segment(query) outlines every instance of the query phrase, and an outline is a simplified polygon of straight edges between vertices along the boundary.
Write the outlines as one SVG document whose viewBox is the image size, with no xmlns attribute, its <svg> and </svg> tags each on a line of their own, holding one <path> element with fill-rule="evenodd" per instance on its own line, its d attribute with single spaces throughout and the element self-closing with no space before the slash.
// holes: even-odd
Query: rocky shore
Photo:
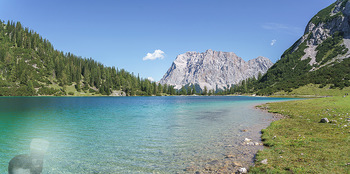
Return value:
<svg viewBox="0 0 350 174">
<path fill-rule="evenodd" d="M 263 144 L 261 140 L 261 130 L 269 126 L 265 124 L 263 125 L 257 125 L 240 130 L 240 140 L 232 141 L 223 140 L 223 142 L 217 143 L 223 146 L 224 151 L 219 158 L 202 160 L 194 161 L 188 164 L 186 168 L 182 171 L 177 173 L 211 174 L 219 174 L 244 173 L 248 173 L 249 167 L 254 165 L 256 153 L 264 148 Z M 285 117 L 280 114 L 270 113 L 272 117 L 265 118 L 264 121 L 268 121 L 269 124 L 274 121 L 275 121 Z M 267 113 L 268 108 L 257 106 L 255 108 Z M 260 162 L 263 163 L 268 163 L 267 159 Z M 222 148 L 221 146 L 217 148 Z"/>
</svg>

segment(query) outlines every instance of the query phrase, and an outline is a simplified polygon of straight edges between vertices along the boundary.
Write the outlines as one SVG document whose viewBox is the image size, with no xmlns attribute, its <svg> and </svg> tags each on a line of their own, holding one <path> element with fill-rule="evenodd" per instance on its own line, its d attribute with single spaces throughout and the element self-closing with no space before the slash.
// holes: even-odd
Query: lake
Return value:
<svg viewBox="0 0 350 174">
<path fill-rule="evenodd" d="M 35 138 L 45 139 L 50 142 L 48 150 L 45 156 L 43 173 L 180 173 L 185 172 L 184 169 L 189 166 L 204 167 L 211 161 L 225 159 L 226 153 L 234 153 L 235 159 L 246 165 L 252 164 L 252 159 L 256 150 L 264 148 L 262 146 L 250 147 L 241 145 L 244 138 L 250 138 L 256 141 L 260 141 L 259 131 L 269 125 L 273 115 L 254 109 L 255 105 L 268 102 L 286 101 L 293 99 L 236 96 L 176 96 L 172 97 L 0 97 L 0 173 L 7 173 L 8 162 L 15 156 L 21 154 L 29 154 L 30 141 Z M 249 131 L 241 131 L 245 129 Z"/>
</svg>

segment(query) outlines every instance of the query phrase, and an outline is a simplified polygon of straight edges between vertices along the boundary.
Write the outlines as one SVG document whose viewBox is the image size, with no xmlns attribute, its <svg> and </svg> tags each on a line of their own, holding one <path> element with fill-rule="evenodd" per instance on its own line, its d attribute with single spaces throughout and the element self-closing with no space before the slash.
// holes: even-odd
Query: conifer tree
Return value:
<svg viewBox="0 0 350 174">
<path fill-rule="evenodd" d="M 208 87 L 204 86 L 204 89 L 202 94 L 205 95 L 207 95 L 207 88 Z"/>
</svg>

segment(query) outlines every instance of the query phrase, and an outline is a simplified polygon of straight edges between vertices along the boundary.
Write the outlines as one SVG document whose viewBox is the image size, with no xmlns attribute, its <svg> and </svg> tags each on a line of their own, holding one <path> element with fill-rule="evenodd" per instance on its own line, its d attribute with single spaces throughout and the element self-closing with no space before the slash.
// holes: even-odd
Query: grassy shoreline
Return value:
<svg viewBox="0 0 350 174">
<path fill-rule="evenodd" d="M 266 109 L 270 112 L 284 115 L 286 118 L 274 122 L 267 128 L 262 130 L 262 138 L 263 142 L 266 147 L 264 150 L 257 153 L 255 166 L 250 168 L 250 173 L 350 173 L 350 96 L 344 97 L 331 97 L 275 103 L 270 103 L 260 106 L 262 109 Z M 327 118 L 331 123 L 320 123 L 321 118 Z M 267 164 L 260 163 L 267 158 Z"/>
</svg>

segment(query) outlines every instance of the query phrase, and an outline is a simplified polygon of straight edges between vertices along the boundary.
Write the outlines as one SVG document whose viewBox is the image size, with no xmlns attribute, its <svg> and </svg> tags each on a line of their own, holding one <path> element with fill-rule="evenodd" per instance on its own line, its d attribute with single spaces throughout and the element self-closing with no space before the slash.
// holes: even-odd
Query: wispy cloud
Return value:
<svg viewBox="0 0 350 174">
<path fill-rule="evenodd" d="M 270 44 L 272 46 L 274 46 L 277 41 L 276 39 L 273 39 Z"/>
<path fill-rule="evenodd" d="M 156 50 L 152 53 L 146 53 L 148 54 L 144 57 L 143 58 L 144 61 L 147 60 L 163 59 L 164 57 L 164 53 L 163 51 L 158 49 L 159 50 Z"/>
<path fill-rule="evenodd" d="M 299 27 L 291 26 L 285 24 L 275 23 L 266 23 L 262 25 L 262 28 L 267 30 L 271 30 L 279 32 L 281 32 L 293 35 L 298 35 L 303 34 L 303 29 Z"/>
<path fill-rule="evenodd" d="M 152 82 L 155 81 L 153 77 L 148 77 L 147 79 Z"/>
</svg>

